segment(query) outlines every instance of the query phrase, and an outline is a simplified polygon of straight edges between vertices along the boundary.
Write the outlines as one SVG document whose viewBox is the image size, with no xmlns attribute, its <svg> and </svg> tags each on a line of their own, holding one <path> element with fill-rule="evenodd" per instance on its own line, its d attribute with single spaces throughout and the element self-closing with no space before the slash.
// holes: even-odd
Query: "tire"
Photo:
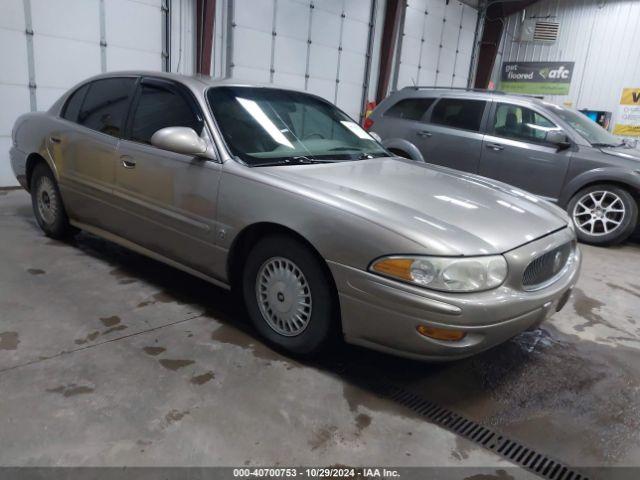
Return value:
<svg viewBox="0 0 640 480">
<path fill-rule="evenodd" d="M 30 187 L 33 211 L 38 224 L 47 236 L 56 239 L 67 239 L 78 231 L 70 225 L 55 178 L 48 166 L 43 163 L 39 163 L 34 169 L 31 179 Z"/>
<path fill-rule="evenodd" d="M 243 300 L 252 322 L 260 334 L 272 344 L 296 355 L 311 356 L 320 352 L 329 342 L 336 332 L 338 314 L 337 301 L 333 285 L 326 268 L 318 257 L 303 243 L 285 235 L 273 235 L 263 239 L 253 247 L 246 260 L 242 277 Z"/>
<path fill-rule="evenodd" d="M 605 246 L 618 244 L 626 240 L 635 230 L 638 218 L 638 206 L 634 197 L 624 188 L 610 184 L 598 184 L 587 187 L 574 195 L 567 206 L 567 211 L 574 222 L 578 238 L 582 242 L 594 245 Z"/>
</svg>

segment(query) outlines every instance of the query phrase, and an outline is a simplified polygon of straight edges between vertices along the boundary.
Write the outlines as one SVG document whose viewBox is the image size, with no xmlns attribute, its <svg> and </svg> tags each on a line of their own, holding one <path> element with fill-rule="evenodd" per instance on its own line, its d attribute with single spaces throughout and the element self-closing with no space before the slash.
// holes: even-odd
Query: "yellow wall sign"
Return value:
<svg viewBox="0 0 640 480">
<path fill-rule="evenodd" d="M 624 88 L 622 94 L 617 114 L 616 122 L 614 127 L 613 134 L 623 136 L 640 136 L 640 88 Z"/>
</svg>

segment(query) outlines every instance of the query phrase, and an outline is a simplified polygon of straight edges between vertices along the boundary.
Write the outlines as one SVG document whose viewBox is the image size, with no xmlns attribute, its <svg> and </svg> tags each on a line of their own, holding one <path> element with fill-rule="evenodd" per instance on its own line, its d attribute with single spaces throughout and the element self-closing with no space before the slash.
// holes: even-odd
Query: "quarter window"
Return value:
<svg viewBox="0 0 640 480">
<path fill-rule="evenodd" d="M 479 131 L 486 103 L 486 101 L 447 98 L 442 98 L 434 107 L 431 117 L 431 123 L 472 131 Z"/>
<path fill-rule="evenodd" d="M 434 98 L 412 98 L 410 99 L 403 99 L 388 109 L 384 114 L 384 116 L 388 116 L 410 120 L 421 120 L 429 108 L 435 100 Z"/>
<path fill-rule="evenodd" d="M 163 128 L 175 126 L 193 128 L 199 136 L 202 132 L 204 123 L 194 112 L 186 98 L 169 88 L 154 84 L 143 84 L 133 118 L 130 138 L 135 141 L 150 144 L 150 140 L 153 134 Z"/>
<path fill-rule="evenodd" d="M 67 102 L 62 115 L 62 118 L 73 122 L 77 122 L 81 107 L 84 99 L 89 88 L 89 84 L 85 84 L 74 92 L 71 95 Z"/>
<path fill-rule="evenodd" d="M 77 120 L 79 124 L 100 132 L 117 137 L 121 135 L 123 122 L 128 106 L 129 97 L 135 81 L 133 78 L 109 78 L 96 81 L 90 84 Z"/>
<path fill-rule="evenodd" d="M 504 104 L 499 104 L 496 109 L 495 115 L 493 121 L 493 134 L 497 136 L 530 142 L 539 143 L 545 143 L 546 133 L 552 130 L 560 130 L 557 126 L 545 117 L 530 109 L 516 105 Z"/>
</svg>

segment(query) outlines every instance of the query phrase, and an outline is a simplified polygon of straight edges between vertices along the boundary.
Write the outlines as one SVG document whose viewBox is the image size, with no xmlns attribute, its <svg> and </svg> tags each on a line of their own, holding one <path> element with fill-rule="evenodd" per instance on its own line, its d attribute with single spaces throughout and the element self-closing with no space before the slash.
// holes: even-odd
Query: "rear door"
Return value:
<svg viewBox="0 0 640 480">
<path fill-rule="evenodd" d="M 118 142 L 123 132 L 126 115 L 136 82 L 136 77 L 116 77 L 97 80 L 82 86 L 71 95 L 64 108 L 58 126 L 51 134 L 47 141 L 58 171 L 60 187 L 69 215 L 76 220 L 108 230 L 117 218 L 118 212 L 113 204 L 112 192 L 115 179 L 115 168 L 118 156 L 117 151 Z"/>
<path fill-rule="evenodd" d="M 496 179 L 523 189 L 540 196 L 553 200 L 559 197 L 569 165 L 571 154 L 571 149 L 558 150 L 557 146 L 546 142 L 545 138 L 548 131 L 561 129 L 538 109 L 505 102 L 495 102 L 492 108 L 483 147 L 479 173 L 484 176 Z"/>
<path fill-rule="evenodd" d="M 420 150 L 426 162 L 441 165 L 468 172 L 476 173 L 478 170 L 483 138 L 482 127 L 488 101 L 464 98 L 442 97 L 431 109 L 428 121 L 417 135 L 416 144 Z"/>
<path fill-rule="evenodd" d="M 184 86 L 176 82 L 153 78 L 143 78 L 138 86 L 127 124 L 127 135 L 119 145 L 114 194 L 123 211 L 118 227 L 120 235 L 139 245 L 211 276 L 219 276 L 223 258 L 222 252 L 215 244 L 215 229 L 218 186 L 221 173 L 221 164 L 212 160 L 162 150 L 150 145 L 151 136 L 160 129 L 172 126 L 190 127 L 203 137 L 208 138 L 204 117 L 192 93 Z"/>
</svg>

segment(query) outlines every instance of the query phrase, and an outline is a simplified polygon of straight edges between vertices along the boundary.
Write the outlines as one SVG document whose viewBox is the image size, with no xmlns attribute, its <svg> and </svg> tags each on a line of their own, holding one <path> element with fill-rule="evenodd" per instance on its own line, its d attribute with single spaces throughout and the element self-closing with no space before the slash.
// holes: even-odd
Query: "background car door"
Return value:
<svg viewBox="0 0 640 480">
<path fill-rule="evenodd" d="M 460 170 L 475 173 L 477 172 L 481 153 L 483 135 L 481 131 L 482 122 L 487 102 L 483 100 L 476 100 L 457 98 L 440 98 L 431 110 L 429 122 L 425 124 L 416 144 L 420 150 L 426 162 L 441 165 Z"/>
<path fill-rule="evenodd" d="M 545 141 L 546 133 L 551 130 L 559 130 L 560 128 L 538 111 L 520 105 L 501 102 L 496 102 L 493 107 L 482 151 L 479 174 L 496 179 L 521 188 L 537 195 L 552 199 L 558 199 L 568 169 L 571 153 L 570 149 L 558 150 L 557 146 Z"/>
<path fill-rule="evenodd" d="M 222 164 L 207 159 L 180 154 L 158 149 L 150 144 L 151 136 L 159 129 L 171 126 L 191 127 L 199 134 L 206 136 L 203 116 L 195 100 L 187 89 L 173 82 L 146 78 L 140 82 L 128 121 L 127 136 L 119 145 L 119 161 L 116 170 L 116 182 L 114 193 L 124 211 L 118 226 L 120 235 L 148 249 L 209 275 L 219 276 L 222 262 L 222 252 L 215 244 L 216 202 Z"/>
<path fill-rule="evenodd" d="M 127 109 L 134 90 L 136 77 L 112 78 L 97 80 L 81 87 L 70 96 L 59 122 L 59 128 L 47 139 L 58 170 L 60 189 L 70 216 L 82 222 L 108 230 L 115 220 L 119 212 L 113 205 L 112 191 L 115 180 L 115 168 L 117 161 L 117 146 L 124 127 Z"/>
</svg>

